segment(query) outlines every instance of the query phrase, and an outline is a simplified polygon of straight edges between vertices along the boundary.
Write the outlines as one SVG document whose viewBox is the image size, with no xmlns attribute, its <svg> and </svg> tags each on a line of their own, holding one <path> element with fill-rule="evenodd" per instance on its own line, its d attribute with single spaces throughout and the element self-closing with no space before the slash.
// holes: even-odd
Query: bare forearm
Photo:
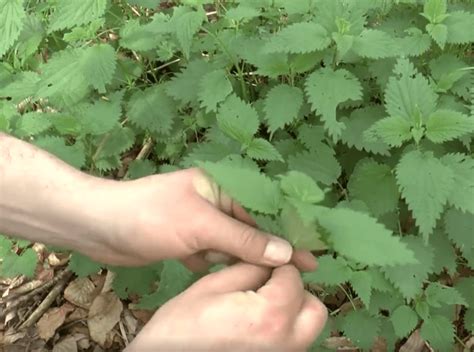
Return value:
<svg viewBox="0 0 474 352">
<path fill-rule="evenodd" d="M 4 134 L 0 134 L 0 232 L 36 241 L 77 249 L 92 245 L 90 237 L 98 229 L 90 227 L 98 225 L 98 207 L 100 211 L 100 182 L 95 178 L 78 171 L 51 155 L 29 144 Z"/>
</svg>

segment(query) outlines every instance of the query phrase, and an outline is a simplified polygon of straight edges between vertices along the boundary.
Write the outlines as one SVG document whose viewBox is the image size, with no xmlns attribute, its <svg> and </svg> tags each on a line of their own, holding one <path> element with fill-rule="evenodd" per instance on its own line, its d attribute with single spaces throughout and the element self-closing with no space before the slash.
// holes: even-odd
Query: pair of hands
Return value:
<svg viewBox="0 0 474 352">
<path fill-rule="evenodd" d="M 326 308 L 319 300 L 305 291 L 298 270 L 315 270 L 317 261 L 309 252 L 292 250 L 290 244 L 281 239 L 258 230 L 254 222 L 245 210 L 223 193 L 196 168 L 173 173 L 153 176 L 134 181 L 104 184 L 107 199 L 115 200 L 109 223 L 119 223 L 110 234 L 96 237 L 103 239 L 102 244 L 86 254 L 100 261 L 118 265 L 143 265 L 158 260 L 169 258 L 178 258 L 192 270 L 202 270 L 217 259 L 233 258 L 244 261 L 218 272 L 208 275 L 159 309 L 151 320 L 129 347 L 127 351 L 153 351 L 157 350 L 176 351 L 199 350 L 205 351 L 304 351 L 322 330 L 327 316 Z M 122 215 L 120 204 L 130 204 Z"/>
</svg>

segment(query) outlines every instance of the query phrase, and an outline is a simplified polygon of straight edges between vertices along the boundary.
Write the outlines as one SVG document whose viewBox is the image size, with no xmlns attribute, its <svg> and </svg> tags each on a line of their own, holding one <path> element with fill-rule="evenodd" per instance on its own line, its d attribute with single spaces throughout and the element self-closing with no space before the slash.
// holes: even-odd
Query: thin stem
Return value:
<svg viewBox="0 0 474 352">
<path fill-rule="evenodd" d="M 349 294 L 340 283 L 338 286 L 343 292 L 346 296 L 350 302 L 355 312 L 357 309 L 357 308 L 352 298 Z"/>
</svg>

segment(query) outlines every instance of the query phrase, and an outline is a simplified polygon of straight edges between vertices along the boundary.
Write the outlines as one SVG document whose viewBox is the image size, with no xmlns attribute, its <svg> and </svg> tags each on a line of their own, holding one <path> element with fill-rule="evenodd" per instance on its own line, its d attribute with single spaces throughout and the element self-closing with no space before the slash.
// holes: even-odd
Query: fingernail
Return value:
<svg viewBox="0 0 474 352">
<path fill-rule="evenodd" d="M 265 249 L 264 254 L 264 260 L 268 262 L 268 264 L 275 265 L 280 265 L 285 264 L 289 262 L 292 256 L 293 249 L 289 243 L 279 238 L 273 237 L 268 243 Z"/>
</svg>

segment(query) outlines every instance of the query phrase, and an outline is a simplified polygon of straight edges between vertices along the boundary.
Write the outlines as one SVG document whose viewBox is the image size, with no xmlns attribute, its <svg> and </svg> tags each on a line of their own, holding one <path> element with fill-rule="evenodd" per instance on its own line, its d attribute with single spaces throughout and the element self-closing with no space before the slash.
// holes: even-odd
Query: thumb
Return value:
<svg viewBox="0 0 474 352">
<path fill-rule="evenodd" d="M 229 254 L 249 263 L 271 266 L 278 266 L 286 264 L 290 261 L 293 253 L 292 247 L 287 241 L 267 233 L 261 231 L 247 224 L 237 220 L 225 214 L 212 206 L 208 206 L 207 211 L 211 213 L 207 215 L 210 220 L 206 228 L 206 232 L 204 235 L 205 241 L 202 241 L 206 248 L 200 249 L 212 249 Z"/>
</svg>

